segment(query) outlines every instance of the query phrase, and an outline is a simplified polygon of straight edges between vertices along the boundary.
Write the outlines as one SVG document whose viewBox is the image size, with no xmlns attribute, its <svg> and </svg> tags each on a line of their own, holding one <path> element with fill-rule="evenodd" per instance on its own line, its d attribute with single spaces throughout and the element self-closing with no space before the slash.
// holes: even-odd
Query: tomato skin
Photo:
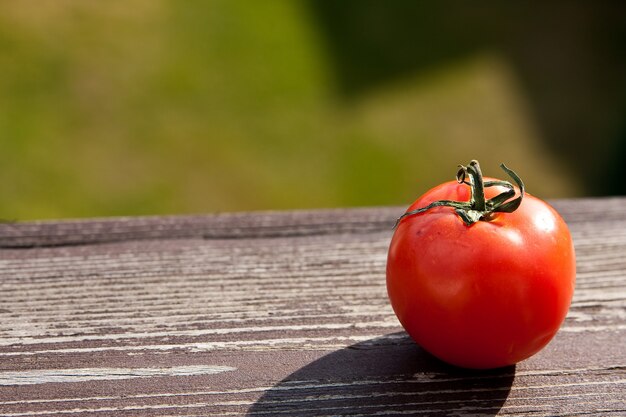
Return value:
<svg viewBox="0 0 626 417">
<path fill-rule="evenodd" d="M 451 207 L 438 207 L 402 219 L 393 236 L 389 249 L 386 274 L 388 295 L 399 321 L 412 338 L 424 349 L 445 362 L 462 367 L 480 369 L 495 368 L 514 364 L 538 352 L 553 338 L 566 316 L 573 294 L 575 282 L 575 257 L 573 243 L 567 226 L 558 213 L 545 202 L 525 193 L 520 207 L 512 213 L 497 213 L 488 221 L 481 220 L 468 227 Z M 468 201 L 471 195 L 467 185 L 451 181 L 433 188 L 413 203 L 407 211 L 426 206 L 434 201 L 445 199 Z M 503 191 L 501 187 L 485 188 L 486 197 L 490 198 Z"/>
</svg>

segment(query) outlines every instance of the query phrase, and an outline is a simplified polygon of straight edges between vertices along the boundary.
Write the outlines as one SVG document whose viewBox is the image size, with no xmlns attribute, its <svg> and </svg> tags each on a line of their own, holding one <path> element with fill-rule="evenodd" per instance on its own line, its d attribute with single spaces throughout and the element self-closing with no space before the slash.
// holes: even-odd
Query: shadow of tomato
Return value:
<svg viewBox="0 0 626 417">
<path fill-rule="evenodd" d="M 306 416 L 433 415 L 496 415 L 508 397 L 515 374 L 515 366 L 487 371 L 471 371 L 450 366 L 438 360 L 417 346 L 406 333 L 400 332 L 365 341 L 326 355 L 291 374 L 266 392 L 248 411 L 248 415 Z"/>
</svg>

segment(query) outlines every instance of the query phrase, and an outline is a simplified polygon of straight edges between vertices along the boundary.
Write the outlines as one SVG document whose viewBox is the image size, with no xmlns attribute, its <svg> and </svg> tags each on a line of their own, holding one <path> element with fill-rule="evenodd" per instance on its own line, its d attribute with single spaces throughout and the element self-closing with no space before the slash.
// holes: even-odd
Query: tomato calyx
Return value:
<svg viewBox="0 0 626 417">
<path fill-rule="evenodd" d="M 456 175 L 457 183 L 470 186 L 470 200 L 466 202 L 451 200 L 438 200 L 422 208 L 408 211 L 397 219 L 394 228 L 406 217 L 425 212 L 431 208 L 443 206 L 453 207 L 455 211 L 468 227 L 481 220 L 489 221 L 494 213 L 503 212 L 510 213 L 516 210 L 521 204 L 525 190 L 524 183 L 518 175 L 504 164 L 499 165 L 516 183 L 520 191 L 519 196 L 515 198 L 515 188 L 510 182 L 501 180 L 484 181 L 478 161 L 473 160 L 466 166 L 460 165 Z M 507 190 L 487 200 L 484 191 L 486 187 L 500 186 Z"/>
</svg>

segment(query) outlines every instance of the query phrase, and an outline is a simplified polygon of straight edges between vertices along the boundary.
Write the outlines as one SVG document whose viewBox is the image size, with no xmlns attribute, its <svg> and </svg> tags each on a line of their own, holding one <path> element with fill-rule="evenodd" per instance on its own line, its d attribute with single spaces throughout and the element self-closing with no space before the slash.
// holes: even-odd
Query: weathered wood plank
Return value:
<svg viewBox="0 0 626 417">
<path fill-rule="evenodd" d="M 360 415 L 626 415 L 626 198 L 603 199 L 565 200 L 552 202 L 569 222 L 576 245 L 578 264 L 577 288 L 571 311 L 559 335 L 544 351 L 512 368 L 480 373 L 449 368 L 422 351 L 401 330 L 386 298 L 384 267 L 393 221 L 403 209 L 381 208 L 158 218 L 138 218 L 7 224 L 0 225 L 0 309 L 0 416 L 56 415 L 256 415 L 261 416 Z"/>
<path fill-rule="evenodd" d="M 282 212 L 230 213 L 210 215 L 153 217 L 129 217 L 60 221 L 49 221 L 22 223 L 6 222 L 0 224 L 0 248 L 9 248 L 76 245 L 134 240 L 199 238 L 204 239 L 229 239 L 283 237 L 321 235 L 348 233 L 364 233 L 389 230 L 398 216 L 404 211 L 404 207 L 364 208 Z M 576 223 L 624 221 L 623 210 L 624 199 L 617 197 L 612 198 L 551 201 L 569 223 Z"/>
</svg>

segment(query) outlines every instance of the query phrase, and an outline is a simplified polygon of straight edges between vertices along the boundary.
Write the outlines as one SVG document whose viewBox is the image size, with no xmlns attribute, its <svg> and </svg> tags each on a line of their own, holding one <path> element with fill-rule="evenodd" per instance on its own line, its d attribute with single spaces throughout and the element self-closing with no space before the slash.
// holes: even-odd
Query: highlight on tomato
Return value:
<svg viewBox="0 0 626 417">
<path fill-rule="evenodd" d="M 554 337 L 564 320 L 570 305 L 575 285 L 575 256 L 573 243 L 567 225 L 558 213 L 547 203 L 527 193 L 520 177 L 502 163 L 501 168 L 512 178 L 516 186 L 507 181 L 483 177 L 478 161 L 471 161 L 468 166 L 460 166 L 456 181 L 447 182 L 433 188 L 416 200 L 398 220 L 389 248 L 386 273 L 388 295 L 394 311 L 403 327 L 419 346 L 444 362 L 465 368 L 486 369 L 512 365 L 537 353 Z"/>
</svg>

